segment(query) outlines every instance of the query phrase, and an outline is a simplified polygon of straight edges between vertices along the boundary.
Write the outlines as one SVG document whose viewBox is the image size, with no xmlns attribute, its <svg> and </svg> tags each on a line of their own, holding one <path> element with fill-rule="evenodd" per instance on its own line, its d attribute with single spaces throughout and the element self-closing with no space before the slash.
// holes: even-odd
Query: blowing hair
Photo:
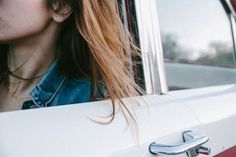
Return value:
<svg viewBox="0 0 236 157">
<path fill-rule="evenodd" d="M 86 77 L 91 78 L 92 86 L 91 99 L 95 98 L 94 91 L 96 86 L 100 80 L 104 81 L 107 90 L 112 103 L 112 112 L 111 117 L 108 123 L 113 122 L 116 112 L 116 106 L 118 105 L 124 113 L 128 114 L 131 119 L 134 119 L 126 104 L 122 99 L 125 97 L 131 97 L 139 95 L 143 92 L 135 82 L 130 72 L 130 56 L 134 56 L 139 55 L 136 47 L 130 34 L 125 29 L 119 16 L 117 0 L 47 0 L 48 7 L 56 12 L 60 13 L 60 8 L 66 5 L 71 7 L 71 11 L 72 13 L 68 19 L 62 23 L 62 25 L 59 37 L 56 43 L 58 63 L 58 71 L 70 78 Z M 3 83 L 9 73 L 7 60 L 9 48 L 7 45 L 0 45 L 0 83 Z M 56 9 L 53 7 L 55 3 L 58 4 Z"/>
</svg>

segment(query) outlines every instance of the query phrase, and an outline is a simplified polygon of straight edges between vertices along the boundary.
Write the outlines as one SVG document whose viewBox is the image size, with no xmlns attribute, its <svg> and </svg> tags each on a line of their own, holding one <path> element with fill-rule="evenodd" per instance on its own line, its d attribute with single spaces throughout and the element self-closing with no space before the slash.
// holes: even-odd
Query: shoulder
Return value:
<svg viewBox="0 0 236 157">
<path fill-rule="evenodd" d="M 31 96 L 35 104 L 42 107 L 53 106 L 63 105 L 77 103 L 88 102 L 90 99 L 90 92 L 91 80 L 88 78 L 83 78 L 83 77 L 76 79 L 71 79 L 67 77 L 67 76 L 60 73 L 57 69 L 56 62 L 49 68 L 48 72 L 41 80 L 37 85 L 30 93 Z"/>
</svg>

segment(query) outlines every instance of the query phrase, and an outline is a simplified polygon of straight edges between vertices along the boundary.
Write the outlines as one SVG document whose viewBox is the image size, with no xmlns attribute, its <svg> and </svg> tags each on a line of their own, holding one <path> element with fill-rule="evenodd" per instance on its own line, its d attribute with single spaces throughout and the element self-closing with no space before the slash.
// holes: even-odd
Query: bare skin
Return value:
<svg viewBox="0 0 236 157">
<path fill-rule="evenodd" d="M 0 43 L 9 44 L 11 51 L 9 52 L 8 65 L 11 71 L 15 71 L 14 74 L 22 78 L 33 78 L 38 76 L 42 76 L 46 73 L 48 69 L 55 59 L 56 52 L 55 51 L 55 42 L 57 38 L 58 32 L 60 28 L 60 23 L 64 21 L 69 15 L 66 16 L 57 14 L 49 10 L 44 3 L 46 0 L 25 0 L 23 4 L 21 0 L 2 0 L 0 3 Z M 5 84 L 0 85 L 0 112 L 17 110 L 21 109 L 23 103 L 26 99 L 30 99 L 29 94 L 30 90 L 37 84 L 41 77 L 28 81 L 21 80 L 10 75 L 9 82 L 10 82 L 8 86 L 4 85 Z M 24 64 L 20 69 L 17 68 Z M 19 69 L 16 71 L 14 70 Z"/>
<path fill-rule="evenodd" d="M 21 65 L 27 60 L 25 64 L 18 71 L 14 72 L 14 74 L 23 78 L 31 78 L 41 76 L 46 73 L 48 69 L 54 60 L 55 58 L 54 42 L 56 37 L 56 33 L 53 27 L 55 26 L 48 26 L 45 31 L 38 35 L 25 39 L 19 43 L 15 43 L 11 45 L 13 51 L 10 53 L 9 64 L 11 70 L 17 69 Z M 1 86 L 0 91 L 0 112 L 6 111 L 19 110 L 22 104 L 13 97 L 11 93 L 14 93 L 15 96 L 21 98 L 25 98 L 29 97 L 28 92 L 37 84 L 41 77 L 39 79 L 35 79 L 28 81 L 21 80 L 14 77 L 10 75 L 9 81 L 10 83 L 8 87 L 4 86 Z"/>
</svg>

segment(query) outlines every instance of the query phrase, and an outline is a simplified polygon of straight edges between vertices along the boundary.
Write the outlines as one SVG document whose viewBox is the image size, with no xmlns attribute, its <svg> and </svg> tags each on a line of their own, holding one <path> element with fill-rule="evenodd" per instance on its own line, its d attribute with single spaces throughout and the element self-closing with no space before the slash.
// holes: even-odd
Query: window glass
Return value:
<svg viewBox="0 0 236 157">
<path fill-rule="evenodd" d="M 167 81 L 171 90 L 176 89 L 181 89 L 202 87 L 214 85 L 222 85 L 236 82 L 236 76 L 234 55 L 233 42 L 231 30 L 230 21 L 220 1 L 210 0 L 158 0 L 158 12 L 160 23 L 160 27 L 162 43 L 165 60 L 165 64 L 167 76 Z"/>
</svg>

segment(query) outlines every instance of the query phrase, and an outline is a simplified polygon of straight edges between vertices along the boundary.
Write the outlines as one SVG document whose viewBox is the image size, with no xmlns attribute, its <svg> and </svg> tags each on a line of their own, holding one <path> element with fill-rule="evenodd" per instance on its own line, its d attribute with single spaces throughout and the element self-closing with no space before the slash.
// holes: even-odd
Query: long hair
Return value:
<svg viewBox="0 0 236 157">
<path fill-rule="evenodd" d="M 135 82 L 129 70 L 130 64 L 130 56 L 138 55 L 137 49 L 131 36 L 125 29 L 119 16 L 117 0 L 47 0 L 47 4 L 50 9 L 54 9 L 55 12 L 60 12 L 60 7 L 67 5 L 71 7 L 72 15 L 62 23 L 62 27 L 56 44 L 58 61 L 58 71 L 70 78 L 86 77 L 91 78 L 92 86 L 91 98 L 93 98 L 95 88 L 99 81 L 103 79 L 110 98 L 112 102 L 112 112 L 110 122 L 112 122 L 115 116 L 116 110 L 116 105 L 120 105 L 121 109 L 132 117 L 132 116 L 122 98 L 127 97 L 131 97 L 139 95 L 142 91 L 138 85 Z M 8 71 L 7 62 L 7 53 L 8 49 L 7 45 L 0 45 L 0 84 L 6 77 L 6 72 Z M 56 2 L 59 6 L 56 10 L 53 6 Z"/>
</svg>

